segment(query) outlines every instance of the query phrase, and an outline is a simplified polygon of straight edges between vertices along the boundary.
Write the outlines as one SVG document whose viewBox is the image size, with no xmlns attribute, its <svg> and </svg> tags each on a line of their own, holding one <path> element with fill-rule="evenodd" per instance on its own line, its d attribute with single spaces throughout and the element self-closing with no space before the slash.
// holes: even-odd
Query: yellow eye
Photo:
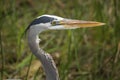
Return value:
<svg viewBox="0 0 120 80">
<path fill-rule="evenodd" d="M 53 27 L 54 26 L 56 25 L 56 21 L 52 21 L 51 23 Z"/>
</svg>

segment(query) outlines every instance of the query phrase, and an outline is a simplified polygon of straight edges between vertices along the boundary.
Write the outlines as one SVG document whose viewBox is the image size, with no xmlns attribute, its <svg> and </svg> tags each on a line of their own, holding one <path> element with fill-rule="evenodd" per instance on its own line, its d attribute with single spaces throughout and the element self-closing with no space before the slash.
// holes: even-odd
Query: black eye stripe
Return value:
<svg viewBox="0 0 120 80">
<path fill-rule="evenodd" d="M 45 16 L 38 18 L 33 21 L 30 25 L 30 26 L 33 25 L 39 24 L 42 23 L 47 23 L 52 21 L 56 19 L 55 18 L 47 17 L 48 16 Z"/>
<path fill-rule="evenodd" d="M 58 20 L 55 18 L 54 18 L 46 16 L 42 16 L 42 17 L 36 19 L 32 21 L 30 25 L 26 28 L 26 32 L 30 27 L 30 26 L 42 23 L 46 23 L 51 22 L 54 20 Z"/>
</svg>

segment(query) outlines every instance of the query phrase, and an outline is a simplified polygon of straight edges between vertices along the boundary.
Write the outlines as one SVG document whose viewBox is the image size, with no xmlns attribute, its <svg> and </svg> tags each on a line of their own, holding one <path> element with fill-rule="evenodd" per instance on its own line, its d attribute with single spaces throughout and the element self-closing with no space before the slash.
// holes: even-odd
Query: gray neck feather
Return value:
<svg viewBox="0 0 120 80">
<path fill-rule="evenodd" d="M 58 71 L 55 65 L 55 63 L 51 55 L 47 53 L 46 53 L 40 48 L 39 47 L 38 34 L 41 32 L 38 33 L 31 29 L 28 29 L 27 32 L 28 44 L 30 48 L 30 49 L 35 56 L 40 60 L 43 66 L 43 68 L 45 72 L 46 76 L 46 80 L 61 80 L 59 78 Z"/>
</svg>

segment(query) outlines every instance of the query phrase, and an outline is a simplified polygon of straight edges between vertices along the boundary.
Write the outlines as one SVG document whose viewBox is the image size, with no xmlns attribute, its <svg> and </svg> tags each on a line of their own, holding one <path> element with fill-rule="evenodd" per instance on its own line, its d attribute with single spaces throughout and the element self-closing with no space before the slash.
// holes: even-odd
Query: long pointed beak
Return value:
<svg viewBox="0 0 120 80">
<path fill-rule="evenodd" d="M 66 29 L 73 29 L 80 28 L 93 27 L 105 25 L 105 23 L 93 21 L 88 21 L 78 20 L 66 19 L 62 19 L 64 20 L 57 21 L 53 21 L 53 26 L 49 27 L 49 29 L 55 29 L 59 30 Z"/>
<path fill-rule="evenodd" d="M 61 23 L 58 24 L 63 25 L 64 25 L 64 27 L 69 29 L 70 28 L 79 28 L 92 27 L 101 26 L 106 24 L 104 23 L 93 21 L 89 21 L 77 20 L 65 19 L 59 22 Z"/>
</svg>

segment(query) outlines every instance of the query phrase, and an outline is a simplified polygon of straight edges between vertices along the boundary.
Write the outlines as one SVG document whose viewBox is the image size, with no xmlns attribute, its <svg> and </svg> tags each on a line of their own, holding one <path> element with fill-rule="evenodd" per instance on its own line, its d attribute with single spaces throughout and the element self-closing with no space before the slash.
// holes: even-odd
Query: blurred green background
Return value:
<svg viewBox="0 0 120 80">
<path fill-rule="evenodd" d="M 60 77 L 61 80 L 120 80 L 120 14 L 120 1 L 118 0 L 1 0 L 0 3 L 0 80 L 6 79 L 37 80 L 45 80 L 45 74 L 38 59 L 34 56 L 32 54 L 28 47 L 26 37 L 21 37 L 24 31 L 30 23 L 33 20 L 37 17 L 44 14 L 50 14 L 60 16 L 62 17 L 75 19 L 82 20 L 89 20 L 98 21 L 106 23 L 106 25 L 105 26 L 90 28 L 84 28 L 73 30 L 50 31 L 46 31 L 40 34 L 41 41 L 40 45 L 45 51 L 50 53 L 53 57 L 56 63 L 57 67 L 59 71 Z"/>
</svg>

